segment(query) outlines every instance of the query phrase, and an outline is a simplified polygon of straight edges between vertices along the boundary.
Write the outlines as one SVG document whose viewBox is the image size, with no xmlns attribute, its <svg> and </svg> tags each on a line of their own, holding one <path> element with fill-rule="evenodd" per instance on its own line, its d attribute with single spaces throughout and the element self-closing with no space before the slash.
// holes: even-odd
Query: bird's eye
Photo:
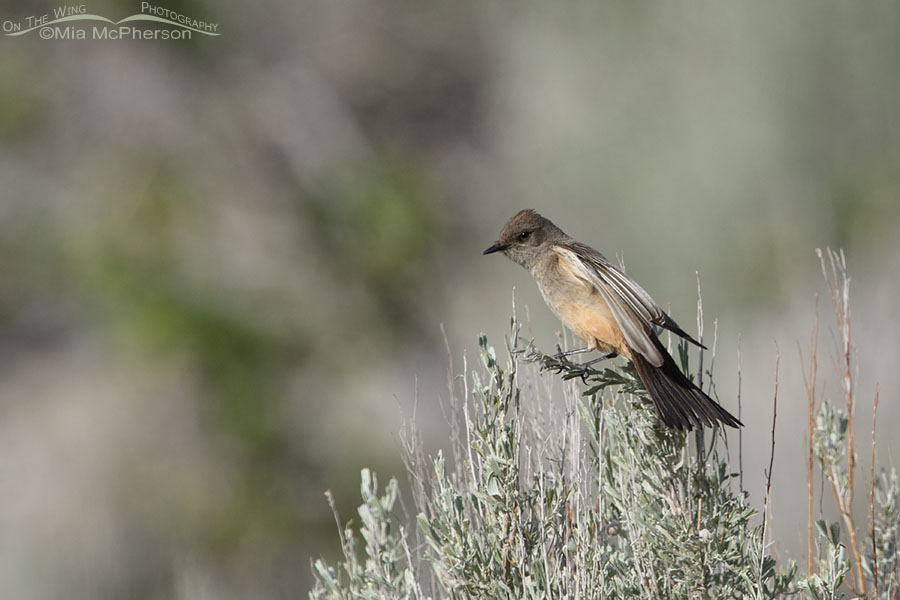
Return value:
<svg viewBox="0 0 900 600">
<path fill-rule="evenodd" d="M 530 231 L 524 231 L 519 234 L 519 239 L 525 241 L 523 240 L 527 240 L 530 236 L 532 232 Z"/>
</svg>

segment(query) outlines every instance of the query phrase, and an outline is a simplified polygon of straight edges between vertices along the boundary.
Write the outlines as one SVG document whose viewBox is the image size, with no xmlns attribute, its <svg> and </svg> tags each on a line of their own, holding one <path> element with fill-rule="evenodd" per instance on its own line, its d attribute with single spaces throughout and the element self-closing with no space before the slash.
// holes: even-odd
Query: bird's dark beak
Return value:
<svg viewBox="0 0 900 600">
<path fill-rule="evenodd" d="M 483 256 L 489 254 L 504 250 L 508 248 L 509 244 L 504 244 L 497 242 L 490 247 L 483 251 Z"/>
</svg>

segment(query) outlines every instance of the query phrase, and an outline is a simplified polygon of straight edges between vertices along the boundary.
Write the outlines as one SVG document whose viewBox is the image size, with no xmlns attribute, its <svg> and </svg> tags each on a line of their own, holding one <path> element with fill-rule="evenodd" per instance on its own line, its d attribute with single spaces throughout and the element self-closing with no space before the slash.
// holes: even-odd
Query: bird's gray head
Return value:
<svg viewBox="0 0 900 600">
<path fill-rule="evenodd" d="M 566 235 L 550 221 L 531 209 L 526 209 L 515 214 L 502 228 L 498 241 L 484 251 L 483 255 L 500 251 L 517 263 L 530 270 L 547 248 L 551 245 L 565 239 Z"/>
</svg>

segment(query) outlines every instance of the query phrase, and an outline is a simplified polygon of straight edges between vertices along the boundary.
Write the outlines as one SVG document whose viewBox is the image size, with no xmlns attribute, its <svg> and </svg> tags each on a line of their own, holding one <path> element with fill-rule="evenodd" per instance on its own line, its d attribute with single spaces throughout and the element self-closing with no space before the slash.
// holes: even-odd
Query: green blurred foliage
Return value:
<svg viewBox="0 0 900 600">
<path fill-rule="evenodd" d="M 137 520 L 146 522 L 148 530 L 173 537 L 209 557 L 225 557 L 261 539 L 286 550 L 303 531 L 308 511 L 298 509 L 300 495 L 297 486 L 317 472 L 298 452 L 293 441 L 297 434 L 280 415 L 284 412 L 286 382 L 296 368 L 311 357 L 310 341 L 294 328 L 280 330 L 265 326 L 257 316 L 266 312 L 265 302 L 223 289 L 201 273 L 193 273 L 182 266 L 183 235 L 202 236 L 204 206 L 191 191 L 181 172 L 161 160 L 142 157 L 146 186 L 136 186 L 131 197 L 118 197 L 103 220 L 92 224 L 85 233 L 63 241 L 60 286 L 74 293 L 99 331 L 109 333 L 113 347 L 122 349 L 147 372 L 165 373 L 167 369 L 186 370 L 192 374 L 193 396 L 211 438 L 204 442 L 231 457 L 233 484 L 214 498 L 200 488 L 172 489 L 172 473 L 137 470 L 124 483 Z M 303 473 L 296 483 L 285 483 L 286 473 Z"/>
<path fill-rule="evenodd" d="M 288 336 L 261 329 L 252 315 L 260 306 L 243 306 L 240 297 L 223 298 L 223 290 L 196 279 L 179 266 L 179 247 L 176 230 L 194 226 L 203 216 L 179 174 L 164 166 L 148 178 L 148 188 L 135 191 L 136 198 L 118 199 L 127 207 L 91 229 L 88 238 L 76 240 L 69 252 L 77 281 L 90 302 L 103 309 L 98 318 L 106 320 L 115 333 L 146 359 L 181 358 L 193 362 L 208 389 L 208 398 L 219 425 L 270 460 L 279 450 L 276 416 L 272 409 L 277 391 L 277 378 L 310 353 L 297 331 Z"/>
<path fill-rule="evenodd" d="M 406 328 L 427 325 L 417 324 L 414 309 L 419 297 L 417 289 L 428 284 L 430 278 L 429 265 L 441 238 L 434 212 L 434 194 L 423 174 L 423 169 L 409 158 L 387 154 L 357 167 L 348 167 L 335 177 L 333 188 L 322 194 L 301 194 L 297 201 L 300 219 L 309 224 L 309 229 L 322 250 L 321 257 L 336 279 L 342 282 L 361 282 L 371 294 L 380 314 L 377 321 L 368 325 L 391 337 L 402 338 Z"/>
<path fill-rule="evenodd" d="M 900 156 L 894 156 L 896 160 L 884 165 L 880 160 L 860 167 L 859 172 L 849 174 L 833 183 L 834 195 L 831 203 L 835 228 L 834 237 L 836 247 L 856 247 L 865 252 L 875 252 L 890 244 L 896 231 L 896 224 L 900 218 Z"/>
<path fill-rule="evenodd" d="M 42 116 L 45 109 L 43 96 L 35 80 L 28 76 L 28 70 L 33 65 L 30 61 L 10 60 L 0 61 L 0 81 L 17 83 L 13 85 L 0 85 L 0 139 L 12 145 L 28 139 L 42 123 Z"/>
</svg>

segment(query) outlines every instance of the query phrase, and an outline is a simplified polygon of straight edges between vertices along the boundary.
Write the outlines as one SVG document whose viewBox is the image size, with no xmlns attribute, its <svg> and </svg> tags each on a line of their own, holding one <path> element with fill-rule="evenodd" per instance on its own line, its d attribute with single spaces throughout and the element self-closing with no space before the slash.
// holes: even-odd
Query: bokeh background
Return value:
<svg viewBox="0 0 900 600">
<path fill-rule="evenodd" d="M 880 382 L 880 462 L 895 461 L 900 352 L 900 3 L 772 2 L 422 3 L 395 0 L 216 4 L 201 0 L 175 0 L 160 5 L 219 25 L 221 36 L 190 41 L 44 41 L 33 35 L 0 39 L 0 594 L 5 598 L 303 598 L 311 584 L 310 557 L 335 558 L 339 551 L 334 521 L 322 492 L 331 488 L 347 520 L 358 500 L 358 472 L 365 465 L 382 476 L 403 475 L 397 433 L 418 397 L 417 415 L 433 449 L 447 443 L 440 402 L 446 402 L 447 356 L 442 323 L 458 370 L 462 356 L 484 331 L 501 347 L 515 286 L 518 309 L 530 316 L 530 332 L 547 352 L 557 343 L 560 325 L 544 306 L 527 273 L 501 257 L 480 256 L 515 210 L 531 206 L 610 257 L 623 256 L 630 273 L 689 330 L 696 331 L 697 273 L 702 277 L 706 341 L 718 322 L 715 367 L 719 398 L 735 410 L 739 347 L 742 367 L 744 478 L 757 507 L 768 462 L 775 352 L 781 355 L 776 467 L 773 475 L 773 525 L 782 554 L 805 561 L 804 437 L 806 401 L 798 360 L 798 343 L 805 349 L 815 320 L 816 295 L 825 292 L 815 249 L 845 248 L 852 277 L 853 334 L 858 347 L 857 446 L 866 472 L 872 399 Z M 828 297 L 820 296 L 821 390 L 835 399 Z M 139 11 L 139 2 L 90 2 L 86 8 L 115 20 Z M 3 2 L 1 21 L 51 10 L 56 4 Z"/>
</svg>

